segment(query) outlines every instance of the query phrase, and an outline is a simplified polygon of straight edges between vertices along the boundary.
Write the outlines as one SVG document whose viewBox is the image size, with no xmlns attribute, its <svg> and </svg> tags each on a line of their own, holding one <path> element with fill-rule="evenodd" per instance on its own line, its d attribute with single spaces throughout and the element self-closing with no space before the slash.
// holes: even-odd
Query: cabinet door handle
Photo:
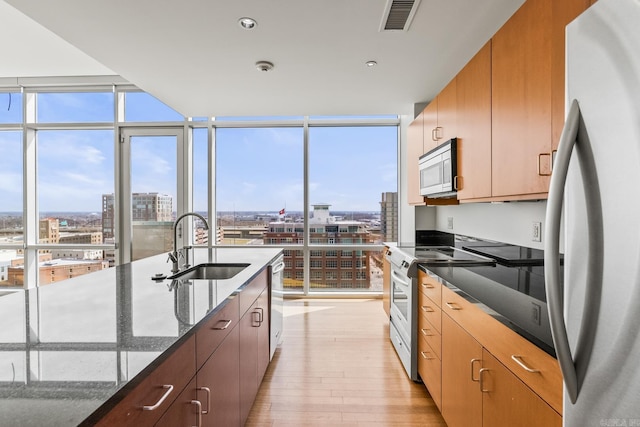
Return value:
<svg viewBox="0 0 640 427">
<path fill-rule="evenodd" d="M 479 381 L 480 391 L 484 393 L 486 393 L 490 391 L 491 390 L 484 389 L 484 375 L 483 377 L 484 372 L 489 371 L 489 369 L 485 368 L 481 368 L 479 371 Z"/>
<path fill-rule="evenodd" d="M 167 390 L 161 397 L 154 405 L 146 405 L 142 407 L 143 410 L 152 411 L 158 408 L 166 399 L 171 393 L 173 391 L 174 387 L 173 385 L 164 385 L 161 387 Z"/>
<path fill-rule="evenodd" d="M 430 329 L 428 328 L 423 328 L 419 330 L 421 331 L 421 333 L 425 336 L 432 336 L 434 335 L 427 332 L 430 331 Z"/>
<path fill-rule="evenodd" d="M 421 309 L 425 312 L 434 312 L 434 309 L 432 307 L 428 306 L 421 306 Z"/>
<path fill-rule="evenodd" d="M 433 128 L 432 131 L 432 139 L 433 141 L 437 141 L 437 137 L 436 132 L 437 132 L 437 128 Z"/>
<path fill-rule="evenodd" d="M 428 357 L 429 352 L 422 351 L 420 352 L 422 357 L 427 360 L 432 360 L 435 358 L 433 357 Z"/>
<path fill-rule="evenodd" d="M 212 328 L 214 330 L 224 330 L 228 328 L 232 322 L 232 320 L 221 320 L 217 323 L 225 322 L 224 326 L 218 327 L 217 326 Z"/>
<path fill-rule="evenodd" d="M 461 190 L 460 189 L 458 186 L 458 177 L 456 174 L 453 179 L 453 189 L 457 191 L 457 190 Z"/>
<path fill-rule="evenodd" d="M 545 173 L 542 172 L 541 163 L 541 158 L 544 157 L 549 157 L 549 163 L 551 163 L 552 154 L 550 153 L 540 153 L 538 156 L 538 162 L 537 166 L 538 170 L 538 175 L 541 176 L 550 176 L 551 174 L 551 166 L 549 166 L 549 172 L 545 172 Z"/>
<path fill-rule="evenodd" d="M 540 373 L 540 370 L 535 369 L 528 366 L 522 361 L 522 357 L 518 355 L 512 355 L 511 358 L 514 361 L 521 367 L 526 371 L 530 373 Z"/>
<path fill-rule="evenodd" d="M 256 307 L 255 311 L 252 313 L 254 317 L 254 323 L 258 323 L 255 325 L 252 326 L 254 327 L 260 327 L 262 324 L 264 320 L 264 309 L 261 307 Z M 257 319 L 256 317 L 257 314 Z"/>
<path fill-rule="evenodd" d="M 202 409 L 202 405 L 200 401 L 196 400 L 192 400 L 191 403 L 191 404 L 196 405 L 196 409 L 198 417 L 197 420 L 197 426 L 195 427 L 201 427 L 202 425 L 202 413 L 203 415 Z"/>
<path fill-rule="evenodd" d="M 421 284 L 424 288 L 429 289 L 434 289 L 435 287 L 435 286 L 429 283 L 423 283 Z"/>
<path fill-rule="evenodd" d="M 442 139 L 441 132 L 443 128 L 439 126 L 435 128 L 436 132 L 436 140 Z"/>
<path fill-rule="evenodd" d="M 481 378 L 477 378 L 477 380 L 474 376 L 474 363 L 483 361 L 481 359 L 473 358 L 475 359 L 471 359 L 470 363 L 471 369 L 471 380 L 474 382 L 479 382 Z"/>
<path fill-rule="evenodd" d="M 210 407 L 211 401 L 210 403 L 211 392 L 210 388 L 206 387 L 198 387 L 197 390 L 202 390 L 206 392 L 207 394 L 207 408 L 206 410 L 202 410 L 202 414 L 206 414 L 205 415 L 209 413 Z"/>
<path fill-rule="evenodd" d="M 445 304 L 452 310 L 462 310 L 462 309 L 457 303 L 453 302 L 446 302 Z"/>
</svg>

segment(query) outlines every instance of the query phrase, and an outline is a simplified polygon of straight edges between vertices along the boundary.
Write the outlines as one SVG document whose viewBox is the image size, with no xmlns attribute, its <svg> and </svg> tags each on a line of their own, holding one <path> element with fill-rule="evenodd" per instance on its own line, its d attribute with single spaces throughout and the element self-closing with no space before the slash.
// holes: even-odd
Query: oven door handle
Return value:
<svg viewBox="0 0 640 427">
<path fill-rule="evenodd" d="M 410 286 L 410 283 L 406 281 L 393 270 L 391 272 L 392 277 L 400 284 L 407 288 L 411 287 Z"/>
</svg>

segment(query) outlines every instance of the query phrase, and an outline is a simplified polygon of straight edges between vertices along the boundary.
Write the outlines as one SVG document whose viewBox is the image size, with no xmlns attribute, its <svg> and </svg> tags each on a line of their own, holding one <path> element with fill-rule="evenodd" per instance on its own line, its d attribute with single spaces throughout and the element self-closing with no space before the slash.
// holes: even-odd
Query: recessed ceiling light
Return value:
<svg viewBox="0 0 640 427">
<path fill-rule="evenodd" d="M 257 61 L 255 65 L 258 70 L 260 71 L 267 72 L 272 70 L 274 66 L 274 64 L 270 62 L 266 61 Z"/>
<path fill-rule="evenodd" d="M 377 64 L 377 62 L 372 60 L 365 62 L 365 65 L 370 68 L 375 67 Z"/>
<path fill-rule="evenodd" d="M 247 17 L 243 17 L 238 20 L 238 24 L 243 28 L 247 30 L 249 30 L 254 29 L 257 25 L 257 21 L 251 18 Z"/>
</svg>

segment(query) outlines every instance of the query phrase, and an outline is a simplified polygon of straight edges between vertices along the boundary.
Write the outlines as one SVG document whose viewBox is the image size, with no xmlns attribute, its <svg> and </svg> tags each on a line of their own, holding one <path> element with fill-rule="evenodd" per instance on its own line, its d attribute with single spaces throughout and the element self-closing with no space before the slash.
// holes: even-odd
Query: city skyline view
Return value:
<svg viewBox="0 0 640 427">
<path fill-rule="evenodd" d="M 218 210 L 233 211 L 278 210 L 285 207 L 290 210 L 303 210 L 303 133 L 301 127 L 215 128 L 216 158 L 216 187 L 214 191 Z M 372 211 L 378 209 L 380 192 L 397 191 L 397 128 L 393 126 L 355 127 L 311 127 L 309 133 L 309 203 L 330 203 L 335 210 Z M 114 193 L 114 148 L 115 132 L 111 130 L 61 130 L 38 130 L 37 161 L 38 208 L 42 212 L 100 212 L 101 194 Z M 38 95 L 38 123 L 54 123 L 113 122 L 113 95 L 109 93 L 45 93 Z M 176 198 L 177 148 L 154 150 L 155 140 L 138 137 L 131 163 L 143 162 L 145 167 L 132 169 L 133 192 L 159 192 Z M 0 131 L 0 212 L 21 212 L 23 207 L 22 192 L 22 131 Z M 127 93 L 125 121 L 142 122 L 163 120 L 182 121 L 181 115 L 148 94 Z M 194 210 L 206 211 L 207 201 L 200 193 L 207 188 L 207 129 L 194 129 Z M 0 123 L 22 122 L 21 94 L 14 94 L 10 110 L 0 113 Z M 244 118 L 224 118 L 239 121 Z"/>
<path fill-rule="evenodd" d="M 311 250 L 308 268 L 301 250 L 285 249 L 284 279 L 288 290 L 302 290 L 304 285 L 320 289 L 357 289 L 380 290 L 381 258 L 379 251 L 355 249 L 358 245 L 380 244 L 384 239 L 391 240 L 397 227 L 398 137 L 397 117 L 231 117 L 187 119 L 147 93 L 125 91 L 121 98 L 112 91 L 14 93 L 7 112 L 0 111 L 0 247 L 0 284 L 15 287 L 28 283 L 47 284 L 173 250 L 173 229 L 176 216 L 186 210 L 198 212 L 218 226 L 213 233 L 205 233 L 201 223 L 195 220 L 190 239 L 194 244 L 235 245 L 336 245 L 341 248 Z M 24 262 L 26 253 L 37 257 L 39 275 L 25 278 Z M 114 195 L 122 191 L 131 195 L 131 211 L 122 210 Z M 116 252 L 117 240 L 130 241 L 130 252 L 123 261 Z M 36 233 L 38 245 L 51 245 L 44 249 L 23 242 Z M 306 200 L 309 213 L 309 230 L 303 229 Z M 23 121 L 22 113 L 35 118 L 32 123 Z M 116 109 L 122 124 L 114 122 Z M 119 231 L 116 224 L 131 224 Z M 213 201 L 214 212 L 207 211 Z"/>
</svg>

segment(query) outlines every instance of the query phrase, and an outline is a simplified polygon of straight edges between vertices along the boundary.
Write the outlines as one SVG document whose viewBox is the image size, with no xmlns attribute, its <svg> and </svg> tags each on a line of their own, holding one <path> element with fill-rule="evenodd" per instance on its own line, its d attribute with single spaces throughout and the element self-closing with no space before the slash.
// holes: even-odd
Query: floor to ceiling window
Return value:
<svg viewBox="0 0 640 427">
<path fill-rule="evenodd" d="M 397 126 L 323 126 L 309 128 L 309 197 L 313 210 L 309 220 L 311 246 L 323 250 L 311 252 L 311 273 L 310 288 L 323 291 L 344 290 L 382 291 L 382 257 L 379 249 L 371 249 L 369 245 L 379 245 L 384 241 L 396 241 L 393 235 L 383 235 L 381 227 L 382 213 L 386 208 L 383 198 L 385 193 L 397 191 Z"/>
<path fill-rule="evenodd" d="M 74 276 L 79 269 L 62 265 L 94 262 L 101 270 L 138 257 L 131 252 L 124 258 L 114 256 L 123 236 L 134 246 L 136 213 L 152 211 L 156 225 L 162 223 L 165 241 L 177 215 L 193 210 L 206 216 L 212 229 L 208 232 L 195 220 L 187 240 L 197 245 L 261 245 L 283 247 L 285 254 L 285 287 L 289 292 L 381 292 L 380 255 L 381 242 L 397 240 L 398 117 L 212 117 L 186 118 L 155 98 L 130 86 L 94 86 L 86 87 L 34 87 L 0 93 L 0 107 L 5 96 L 9 108 L 0 114 L 0 287 L 39 286 Z M 163 144 L 165 129 L 172 129 L 177 138 Z M 121 233 L 123 225 L 134 230 L 129 235 Z M 145 256 L 170 250 L 163 246 Z M 121 215 L 130 207 L 129 223 Z M 140 198 L 156 194 L 154 201 Z M 13 282 L 7 279 L 11 268 Z"/>
<path fill-rule="evenodd" d="M 225 127 L 225 121 L 216 124 L 216 217 L 221 244 L 264 245 L 284 247 L 285 263 L 284 278 L 286 290 L 294 292 L 382 292 L 381 249 L 382 241 L 397 241 L 397 227 L 382 228 L 386 211 L 392 210 L 397 218 L 397 197 L 389 204 L 387 194 L 397 194 L 397 174 L 398 129 L 395 117 L 324 117 L 308 119 L 293 127 L 265 128 L 248 118 L 245 127 Z"/>
<path fill-rule="evenodd" d="M 302 245 L 304 238 L 302 218 L 304 209 L 303 199 L 304 191 L 303 169 L 304 165 L 303 128 L 299 127 L 277 127 L 216 128 L 216 220 L 219 231 L 219 244 L 240 245 L 270 245 L 283 246 L 288 254 L 302 251 L 285 248 L 290 245 Z M 290 264 L 291 260 L 286 256 L 284 276 L 285 286 L 290 290 L 303 290 L 302 277 L 296 277 Z M 285 231 L 285 222 L 292 229 Z"/>
</svg>

